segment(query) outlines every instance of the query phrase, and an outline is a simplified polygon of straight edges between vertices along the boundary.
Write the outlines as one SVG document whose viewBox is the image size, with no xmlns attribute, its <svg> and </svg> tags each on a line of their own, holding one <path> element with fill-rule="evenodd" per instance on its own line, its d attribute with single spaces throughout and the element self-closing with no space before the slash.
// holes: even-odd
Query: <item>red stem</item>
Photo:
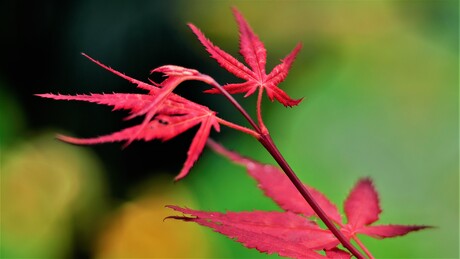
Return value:
<svg viewBox="0 0 460 259">
<path fill-rule="evenodd" d="M 221 124 L 234 129 L 251 135 L 257 139 L 261 138 L 260 137 L 260 134 L 257 132 L 248 128 L 241 126 L 223 119 L 219 117 L 216 117 L 217 121 Z"/>
<path fill-rule="evenodd" d="M 267 134 L 269 133 L 268 130 L 263 122 L 262 115 L 262 111 L 261 107 L 262 103 L 263 91 L 264 88 L 260 87 L 258 92 L 257 103 L 257 108 L 256 106 L 257 113 L 257 117 L 260 129 L 262 134 Z"/>
<path fill-rule="evenodd" d="M 260 129 L 254 121 L 242 106 L 219 84 L 215 81 L 211 83 L 213 84 L 212 85 L 218 89 L 230 102 L 246 119 L 249 122 L 256 132 L 260 133 L 261 131 Z"/>
<path fill-rule="evenodd" d="M 318 216 L 324 223 L 327 227 L 342 244 L 346 248 L 355 256 L 360 259 L 364 259 L 365 258 L 351 243 L 335 225 L 321 208 L 319 205 L 306 188 L 286 161 L 274 143 L 269 134 L 265 134 L 260 137 L 259 142 L 263 145 L 276 161 L 303 197 L 308 203 Z"/>
<path fill-rule="evenodd" d="M 363 259 L 365 258 L 358 249 L 354 247 L 351 243 L 335 225 L 321 208 L 300 180 L 281 154 L 271 138 L 267 130 L 262 131 L 241 105 L 222 87 L 218 83 L 214 81 L 213 86 L 217 88 L 243 115 L 248 121 L 254 129 L 254 130 L 261 135 L 257 138 L 280 166 L 285 173 L 303 197 L 327 227 L 342 244 L 347 249 L 358 259 Z M 258 116 L 260 127 L 265 127 L 262 121 L 261 114 L 260 115 L 261 95 L 262 91 L 260 89 L 257 104 Z"/>
</svg>

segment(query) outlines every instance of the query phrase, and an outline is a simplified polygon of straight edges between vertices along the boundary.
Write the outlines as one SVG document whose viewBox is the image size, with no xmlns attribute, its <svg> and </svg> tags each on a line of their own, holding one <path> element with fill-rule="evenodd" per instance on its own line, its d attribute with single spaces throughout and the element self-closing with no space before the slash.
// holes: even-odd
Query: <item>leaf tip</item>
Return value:
<svg viewBox="0 0 460 259">
<path fill-rule="evenodd" d="M 197 32 L 201 32 L 194 24 L 189 22 L 188 24 L 187 22 L 187 26 L 191 29 L 193 33 L 197 34 Z"/>
<path fill-rule="evenodd" d="M 231 10 L 235 17 L 236 16 L 241 16 L 241 13 L 236 6 L 233 6 L 232 5 Z"/>
<path fill-rule="evenodd" d="M 360 178 L 357 183 L 356 186 L 361 186 L 369 188 L 374 190 L 375 193 L 376 191 L 375 186 L 371 177 L 369 176 L 361 178 Z"/>
<path fill-rule="evenodd" d="M 86 58 L 94 62 L 95 62 L 95 60 L 87 54 L 83 52 L 79 53 Z"/>
<path fill-rule="evenodd" d="M 181 180 L 187 176 L 189 172 L 189 169 L 186 170 L 184 167 L 181 171 L 173 180 L 175 183 Z"/>
<path fill-rule="evenodd" d="M 80 139 L 73 137 L 68 136 L 60 134 L 56 134 L 55 137 L 55 138 L 59 140 L 67 143 L 72 144 L 78 145 L 83 144 Z"/>
<path fill-rule="evenodd" d="M 285 103 L 287 104 L 283 103 L 285 106 L 285 107 L 289 107 L 291 108 L 298 105 L 303 101 L 304 97 L 301 97 L 303 98 L 289 100 L 289 102 Z"/>
</svg>

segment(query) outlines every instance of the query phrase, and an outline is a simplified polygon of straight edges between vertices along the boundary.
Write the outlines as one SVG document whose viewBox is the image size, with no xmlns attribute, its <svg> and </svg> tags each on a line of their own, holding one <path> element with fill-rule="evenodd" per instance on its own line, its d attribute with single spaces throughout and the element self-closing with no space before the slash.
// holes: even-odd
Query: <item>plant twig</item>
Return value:
<svg viewBox="0 0 460 259">
<path fill-rule="evenodd" d="M 217 121 L 221 124 L 234 129 L 242 132 L 251 135 L 257 139 L 261 138 L 260 137 L 260 134 L 257 132 L 246 127 L 230 122 L 219 117 L 216 117 Z"/>
<path fill-rule="evenodd" d="M 274 143 L 267 130 L 262 131 L 261 127 L 264 127 L 259 109 L 258 112 L 258 116 L 260 127 L 259 127 L 240 104 L 222 87 L 217 82 L 213 82 L 213 86 L 215 87 L 234 105 L 237 110 L 241 112 L 255 130 L 260 136 L 258 140 L 266 149 L 279 165 L 303 197 L 327 227 L 342 244 L 347 249 L 358 259 L 363 259 L 365 258 L 358 249 L 354 247 L 351 243 L 339 229 L 335 225 L 321 208 L 300 180 L 284 158 Z M 258 100 L 258 109 L 260 108 L 260 100 Z"/>
<path fill-rule="evenodd" d="M 302 196 L 308 203 L 318 216 L 324 223 L 327 227 L 342 244 L 345 248 L 349 250 L 353 255 L 360 259 L 366 258 L 360 253 L 358 249 L 354 247 L 351 243 L 344 235 L 335 225 L 321 208 L 319 205 L 297 176 L 281 154 L 268 133 L 262 136 L 258 141 L 263 145 L 276 161 L 291 181 L 295 186 Z"/>
<path fill-rule="evenodd" d="M 211 84 L 218 89 L 230 102 L 246 119 L 254 129 L 256 132 L 260 133 L 261 131 L 257 124 L 254 121 L 251 117 L 241 105 L 218 83 L 215 81 Z"/>
</svg>

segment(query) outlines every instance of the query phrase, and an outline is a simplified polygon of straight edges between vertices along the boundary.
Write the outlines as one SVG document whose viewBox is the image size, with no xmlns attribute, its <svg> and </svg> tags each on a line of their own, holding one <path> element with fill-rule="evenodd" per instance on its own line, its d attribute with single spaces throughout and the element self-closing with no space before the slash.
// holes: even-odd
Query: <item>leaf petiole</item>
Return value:
<svg viewBox="0 0 460 259">
<path fill-rule="evenodd" d="M 234 129 L 250 135 L 251 135 L 257 139 L 261 138 L 260 137 L 260 134 L 255 131 L 243 126 L 230 122 L 219 117 L 216 117 L 216 120 L 221 124 Z"/>
<path fill-rule="evenodd" d="M 371 253 L 361 241 L 357 236 L 353 236 L 353 239 L 358 245 L 365 253 L 369 258 L 369 259 L 373 259 L 375 258 Z"/>
<path fill-rule="evenodd" d="M 260 87 L 258 93 L 257 101 L 257 105 L 256 109 L 257 111 L 257 116 L 260 129 L 262 134 L 269 134 L 268 130 L 263 122 L 262 115 L 262 110 L 261 105 L 262 105 L 263 87 Z"/>
</svg>

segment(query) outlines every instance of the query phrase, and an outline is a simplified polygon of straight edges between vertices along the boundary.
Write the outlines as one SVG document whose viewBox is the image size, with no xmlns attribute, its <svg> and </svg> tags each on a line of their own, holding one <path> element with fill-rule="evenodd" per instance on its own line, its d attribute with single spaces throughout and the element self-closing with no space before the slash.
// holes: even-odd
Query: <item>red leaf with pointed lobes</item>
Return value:
<svg viewBox="0 0 460 259">
<path fill-rule="evenodd" d="M 251 95 L 259 88 L 265 89 L 271 102 L 275 99 L 284 105 L 291 107 L 299 104 L 302 99 L 295 100 L 291 98 L 282 90 L 277 86 L 285 79 L 294 60 L 301 47 L 299 43 L 288 56 L 267 75 L 265 67 L 266 65 L 266 50 L 263 44 L 238 10 L 234 7 L 233 12 L 239 28 L 240 36 L 240 53 L 248 64 L 250 69 L 229 54 L 217 47 L 208 39 L 204 35 L 195 25 L 189 23 L 189 26 L 202 44 L 203 44 L 210 55 L 225 69 L 239 78 L 245 80 L 245 82 L 225 85 L 224 87 L 230 94 L 241 93 L 245 93 L 245 97 Z M 205 91 L 209 93 L 221 93 L 216 88 Z"/>
<path fill-rule="evenodd" d="M 148 84 L 125 75 L 83 54 L 86 57 L 101 67 L 135 84 L 142 89 L 148 90 L 150 94 L 97 94 L 83 95 L 37 94 L 37 96 L 59 100 L 68 100 L 84 101 L 113 106 L 113 110 L 125 109 L 131 112 L 130 118 L 145 114 L 145 118 L 141 125 L 130 127 L 115 133 L 93 138 L 80 138 L 58 135 L 59 139 L 70 143 L 84 145 L 97 144 L 109 142 L 127 141 L 128 145 L 132 140 L 143 140 L 148 141 L 156 139 L 166 141 L 199 124 L 201 124 L 192 142 L 187 154 L 187 158 L 181 171 L 174 180 L 178 180 L 186 176 L 201 153 L 212 128 L 219 132 L 220 129 L 215 112 L 204 106 L 200 105 L 176 95 L 172 91 L 178 84 L 185 80 L 199 80 L 212 85 L 216 84 L 214 80 L 208 76 L 200 73 L 196 70 L 175 66 L 163 66 L 151 71 L 164 73 L 168 77 L 160 84 Z"/>
<path fill-rule="evenodd" d="M 298 191 L 289 179 L 279 168 L 269 165 L 260 163 L 251 159 L 242 156 L 226 149 L 221 145 L 211 140 L 208 141 L 209 146 L 217 152 L 225 156 L 234 162 L 245 166 L 248 172 L 258 183 L 258 187 L 264 191 L 265 195 L 274 200 L 279 206 L 285 210 L 308 216 L 314 216 L 315 213 Z M 327 199 L 327 197 L 320 192 L 310 186 L 306 186 L 317 202 L 330 218 L 337 223 L 341 222 L 341 216 L 336 206 Z"/>
<path fill-rule="evenodd" d="M 199 211 L 173 206 L 166 206 L 182 213 L 191 215 L 194 217 L 182 216 L 178 216 L 168 217 L 187 221 L 191 221 L 212 228 L 216 231 L 236 240 L 248 247 L 257 249 L 268 254 L 277 253 L 283 256 L 309 258 L 308 255 L 312 255 L 319 256 L 313 250 L 331 249 L 336 246 L 338 242 L 335 238 L 328 230 L 324 230 L 318 227 L 316 223 L 305 218 L 290 212 L 264 212 L 260 211 L 248 212 L 230 212 L 224 213 Z"/>
<path fill-rule="evenodd" d="M 345 201 L 344 208 L 348 220 L 347 224 L 343 226 L 342 231 L 351 238 L 357 234 L 364 234 L 376 238 L 386 238 L 400 236 L 404 235 L 410 232 L 430 228 L 430 226 L 415 225 L 411 226 L 401 225 L 369 225 L 378 221 L 381 210 L 378 195 L 370 178 L 364 178 L 359 181 L 352 190 Z"/>
<path fill-rule="evenodd" d="M 330 202 L 322 193 L 308 186 L 305 186 L 320 206 L 335 223 L 340 226 L 343 234 L 349 238 L 357 238 L 355 234 L 363 234 L 377 238 L 383 238 L 399 236 L 415 231 L 431 227 L 427 226 L 381 225 L 369 226 L 379 219 L 379 215 L 381 211 L 379 204 L 378 194 L 369 178 L 365 178 L 358 181 L 345 202 L 345 211 L 348 218 L 348 224 L 342 223 L 340 215 L 335 205 Z M 265 165 L 226 149 L 209 138 L 208 144 L 213 150 L 228 158 L 234 162 L 244 165 L 247 169 L 248 173 L 258 181 L 258 187 L 262 189 L 266 195 L 274 200 L 280 207 L 289 212 L 311 216 L 316 216 L 310 207 L 296 191 L 296 189 L 284 174 L 276 167 L 269 165 Z M 349 258 L 350 254 L 336 250 L 332 251 L 327 251 L 327 256 L 331 258 Z"/>
</svg>

